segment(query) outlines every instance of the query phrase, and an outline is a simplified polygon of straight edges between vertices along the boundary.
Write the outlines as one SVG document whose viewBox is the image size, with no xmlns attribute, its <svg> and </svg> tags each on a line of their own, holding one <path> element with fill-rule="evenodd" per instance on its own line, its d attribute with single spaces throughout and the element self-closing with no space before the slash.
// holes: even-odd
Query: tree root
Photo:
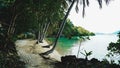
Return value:
<svg viewBox="0 0 120 68">
<path fill-rule="evenodd" d="M 49 59 L 51 57 L 49 55 L 45 55 L 39 54 L 41 57 L 45 59 Z"/>
<path fill-rule="evenodd" d="M 44 46 L 41 47 L 46 48 L 51 48 L 49 47 L 53 45 L 51 44 Z"/>
<path fill-rule="evenodd" d="M 45 59 L 49 59 L 50 56 L 48 55 L 53 52 L 53 49 L 49 50 L 43 53 L 38 54 Z"/>
</svg>

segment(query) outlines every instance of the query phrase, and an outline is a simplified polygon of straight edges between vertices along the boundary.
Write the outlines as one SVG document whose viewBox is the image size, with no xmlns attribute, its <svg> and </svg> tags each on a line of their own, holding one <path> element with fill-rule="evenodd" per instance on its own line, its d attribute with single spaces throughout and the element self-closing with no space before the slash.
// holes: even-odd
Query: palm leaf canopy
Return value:
<svg viewBox="0 0 120 68">
<path fill-rule="evenodd" d="M 78 14 L 79 8 L 78 4 L 79 6 L 79 4 L 83 6 L 82 10 L 83 8 L 82 14 L 83 18 L 85 14 L 85 9 L 87 5 L 89 8 L 90 0 L 66 0 L 70 3 L 73 3 L 71 2 L 75 1 L 76 5 L 75 9 Z M 103 1 L 108 5 L 111 0 L 94 0 L 98 2 L 100 8 L 102 8 L 102 5 Z"/>
</svg>

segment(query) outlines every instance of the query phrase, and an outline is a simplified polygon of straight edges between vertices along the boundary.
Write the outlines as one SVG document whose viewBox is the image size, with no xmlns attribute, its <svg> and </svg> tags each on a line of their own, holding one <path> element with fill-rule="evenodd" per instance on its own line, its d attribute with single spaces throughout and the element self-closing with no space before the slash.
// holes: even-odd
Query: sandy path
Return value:
<svg viewBox="0 0 120 68">
<path fill-rule="evenodd" d="M 26 68 L 54 68 L 54 67 L 53 63 L 57 60 L 58 61 L 60 61 L 60 57 L 61 57 L 59 53 L 56 51 L 55 51 L 49 55 L 50 59 L 47 60 L 42 58 L 43 57 L 39 56 L 39 53 L 42 53 L 50 49 L 51 48 L 42 48 L 41 46 L 47 45 L 49 44 L 45 41 L 42 42 L 44 43 L 36 44 L 35 45 L 36 40 L 33 40 L 27 39 L 25 40 L 20 40 L 16 41 L 16 48 L 18 52 L 19 57 L 20 55 L 21 61 L 22 61 L 26 63 Z"/>
</svg>

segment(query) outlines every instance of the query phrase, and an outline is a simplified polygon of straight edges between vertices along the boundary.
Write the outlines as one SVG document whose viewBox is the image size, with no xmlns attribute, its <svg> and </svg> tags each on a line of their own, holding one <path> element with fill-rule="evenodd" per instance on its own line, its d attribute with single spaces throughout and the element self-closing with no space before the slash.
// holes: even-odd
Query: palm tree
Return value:
<svg viewBox="0 0 120 68">
<path fill-rule="evenodd" d="M 62 22 L 60 26 L 60 28 L 57 34 L 56 39 L 53 44 L 53 48 L 50 50 L 44 53 L 40 54 L 41 55 L 47 55 L 51 53 L 52 53 L 56 46 L 59 38 L 64 28 L 66 22 L 65 22 L 73 6 L 76 0 L 73 0 L 73 1 L 70 6 Z"/>
<path fill-rule="evenodd" d="M 40 1 L 41 0 L 37 0 L 39 1 L 39 4 L 37 5 L 35 6 L 39 6 L 38 5 L 40 6 L 39 12 L 38 10 L 39 15 L 37 14 L 39 16 L 37 16 L 39 20 L 38 25 L 39 23 L 39 27 L 38 30 L 39 28 L 38 32 L 38 36 L 39 34 L 38 39 L 38 43 L 42 43 L 43 40 L 45 36 L 49 26 L 50 26 L 50 24 L 58 22 L 61 18 L 60 18 L 62 14 L 63 16 L 64 12 L 63 7 L 65 10 L 66 5 L 66 1 L 62 0 L 63 1 L 59 0 L 56 1 L 52 0 L 44 0 L 40 2 Z M 61 3 L 64 2 L 63 4 Z M 37 9 L 39 8 L 35 8 Z"/>
<path fill-rule="evenodd" d="M 54 41 L 52 49 L 49 50 L 45 52 L 40 54 L 40 55 L 44 56 L 42 55 L 47 55 L 53 52 L 57 44 L 58 40 L 59 39 L 62 32 L 66 23 L 66 20 L 74 4 L 76 3 L 76 10 L 78 13 L 78 5 L 79 1 L 82 2 L 83 8 L 83 12 L 82 13 L 84 18 L 85 13 L 85 9 L 86 5 L 89 6 L 89 0 L 69 0 L 69 2 L 72 2 L 70 6 L 67 11 L 66 15 L 65 15 L 63 20 L 60 26 L 60 30 L 59 28 L 56 38 L 56 40 Z M 102 7 L 102 0 L 97 0 L 100 7 L 101 9 Z M 105 0 L 106 4 L 108 4 L 110 0 Z"/>
</svg>

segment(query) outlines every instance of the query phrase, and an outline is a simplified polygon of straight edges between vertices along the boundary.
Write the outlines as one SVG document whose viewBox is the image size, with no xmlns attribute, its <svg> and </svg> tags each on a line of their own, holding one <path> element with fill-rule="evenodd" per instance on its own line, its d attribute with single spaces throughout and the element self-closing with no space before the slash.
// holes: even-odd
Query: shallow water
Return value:
<svg viewBox="0 0 120 68">
<path fill-rule="evenodd" d="M 60 52 L 61 55 L 76 55 L 77 57 L 79 47 L 80 45 L 80 52 L 84 53 L 84 49 L 85 50 L 88 52 L 92 51 L 92 55 L 88 58 L 91 59 L 92 58 L 96 58 L 100 60 L 101 60 L 105 58 L 107 58 L 106 55 L 108 53 L 107 48 L 108 47 L 110 42 L 116 42 L 118 38 L 116 35 L 95 35 L 97 36 L 92 36 L 91 35 L 90 40 L 87 40 L 81 43 L 80 42 L 79 40 L 71 39 L 71 40 L 64 38 L 60 38 L 60 40 L 59 41 L 56 49 Z M 78 57 L 80 57 L 84 58 L 85 56 L 80 53 L 79 53 Z M 118 59 L 118 57 L 114 57 L 114 59 Z"/>
</svg>

